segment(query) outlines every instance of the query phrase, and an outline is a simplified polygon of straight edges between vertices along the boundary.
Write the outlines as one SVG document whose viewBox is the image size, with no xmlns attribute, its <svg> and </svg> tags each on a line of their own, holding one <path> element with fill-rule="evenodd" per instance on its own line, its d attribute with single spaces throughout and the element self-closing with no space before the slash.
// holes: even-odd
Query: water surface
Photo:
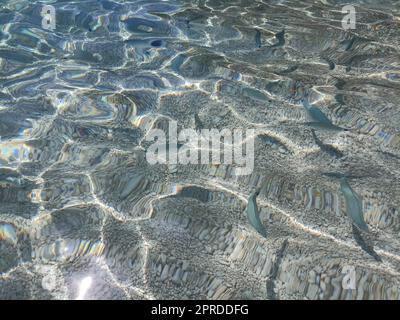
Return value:
<svg viewBox="0 0 400 320">
<path fill-rule="evenodd" d="M 353 0 L 357 15 L 356 29 L 344 31 L 341 24 L 344 1 L 246 0 L 107 1 L 37 1 L 11 0 L 0 3 L 0 299 L 398 299 L 400 294 L 400 182 L 400 94 L 400 1 Z M 144 138 L 151 128 L 168 128 L 169 120 L 177 120 L 179 128 L 257 129 L 254 173 L 248 176 L 234 177 L 232 165 L 149 165 L 144 156 L 148 143 Z M 247 220 L 246 209 L 249 194 L 263 185 L 256 202 L 267 237 L 260 235 Z M 42 29 L 42 4 L 52 4 L 56 10 L 56 30 Z M 355 271 L 355 290 L 346 289 L 342 282 L 349 267 Z M 358 219 L 361 211 L 369 232 L 352 227 L 351 213 Z M 341 187 L 341 179 L 352 189 Z"/>
</svg>

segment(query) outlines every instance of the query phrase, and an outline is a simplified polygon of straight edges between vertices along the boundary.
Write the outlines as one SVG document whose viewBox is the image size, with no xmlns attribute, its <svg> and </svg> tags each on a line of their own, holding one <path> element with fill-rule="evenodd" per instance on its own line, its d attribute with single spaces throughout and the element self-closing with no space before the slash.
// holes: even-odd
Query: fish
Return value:
<svg viewBox="0 0 400 320">
<path fill-rule="evenodd" d="M 368 225 L 366 223 L 363 216 L 362 208 L 361 199 L 351 187 L 348 182 L 346 178 L 342 177 L 341 176 L 340 181 L 341 190 L 345 198 L 346 206 L 346 210 L 348 217 L 352 220 L 353 224 L 361 230 L 365 231 L 369 231 Z"/>
<path fill-rule="evenodd" d="M 197 113 L 195 113 L 194 116 L 195 128 L 196 132 L 202 131 L 200 130 L 204 128 L 204 126 Z"/>
<path fill-rule="evenodd" d="M 363 44 L 371 42 L 371 40 L 364 38 L 356 36 L 354 36 L 350 39 L 344 40 L 339 44 L 339 51 L 349 51 L 353 49 L 355 44 Z"/>
<path fill-rule="evenodd" d="M 280 75 L 285 75 L 295 71 L 299 68 L 299 65 L 292 65 L 294 66 L 289 66 L 288 68 L 281 71 L 274 72 L 277 74 Z"/>
<path fill-rule="evenodd" d="M 352 47 L 356 39 L 355 37 L 350 38 L 352 39 L 345 40 L 341 42 L 342 48 L 345 51 L 349 51 Z"/>
<path fill-rule="evenodd" d="M 349 129 L 342 128 L 333 124 L 329 118 L 319 109 L 309 104 L 308 100 L 304 99 L 303 101 L 303 105 L 312 119 L 315 121 L 311 122 L 307 122 L 306 124 L 312 126 L 316 128 L 321 128 L 333 130 L 337 130 L 342 131 L 342 130 L 346 131 Z"/>
<path fill-rule="evenodd" d="M 259 215 L 259 211 L 257 205 L 256 199 L 259 194 L 261 189 L 255 189 L 250 195 L 248 199 L 248 204 L 246 209 L 247 215 L 249 222 L 258 233 L 265 237 L 267 236 L 266 230 L 264 226 L 262 224 Z"/>
<path fill-rule="evenodd" d="M 255 39 L 255 43 L 257 48 L 261 48 L 262 44 L 261 43 L 261 34 L 260 30 L 256 29 Z"/>
<path fill-rule="evenodd" d="M 257 100 L 262 102 L 266 102 L 269 100 L 267 96 L 262 92 L 259 90 L 247 87 L 245 87 L 244 89 L 243 87 L 242 94 L 245 96 L 250 98 L 254 100 Z"/>
<path fill-rule="evenodd" d="M 333 126 L 333 125 L 330 119 L 319 109 L 315 107 L 311 106 L 311 107 L 307 109 L 308 113 L 309 113 L 313 120 L 327 126 Z"/>
<path fill-rule="evenodd" d="M 139 174 L 140 175 L 135 175 L 131 177 L 128 179 L 127 180 L 123 189 L 121 192 L 120 196 L 120 200 L 125 200 L 133 191 L 137 190 L 137 188 L 147 184 L 146 178 L 143 175 Z"/>
<path fill-rule="evenodd" d="M 171 69 L 177 73 L 181 72 L 179 71 L 180 68 L 187 58 L 184 54 L 178 54 L 171 62 Z"/>
<path fill-rule="evenodd" d="M 310 127 L 319 130 L 317 129 L 321 129 L 325 130 L 338 132 L 339 131 L 349 131 L 348 129 L 337 126 L 334 125 L 330 126 L 317 122 L 305 122 L 304 124 Z"/>
<path fill-rule="evenodd" d="M 92 27 L 95 22 L 95 20 L 93 16 L 82 11 L 75 16 L 75 25 L 83 29 L 90 31 L 90 32 L 93 31 L 93 27 Z"/>
</svg>

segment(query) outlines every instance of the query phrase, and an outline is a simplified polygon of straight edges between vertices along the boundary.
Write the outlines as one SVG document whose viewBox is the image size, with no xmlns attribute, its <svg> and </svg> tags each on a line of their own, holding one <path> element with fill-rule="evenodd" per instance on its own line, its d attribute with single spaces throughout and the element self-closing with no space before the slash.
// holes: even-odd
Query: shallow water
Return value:
<svg viewBox="0 0 400 320">
<path fill-rule="evenodd" d="M 51 1 L 56 10 L 56 30 L 42 29 L 41 4 L 36 1 L 13 0 L 0 2 L 0 299 L 398 299 L 400 295 L 400 134 L 399 130 L 400 74 L 400 1 L 353 0 L 357 14 L 356 30 L 342 30 L 342 1 L 249 0 L 105 1 Z M 179 128 L 256 129 L 254 171 L 248 176 L 233 176 L 233 165 L 150 165 L 145 159 L 146 135 L 152 128 L 168 128 L 169 120 L 177 120 Z M 256 203 L 267 235 L 261 236 L 247 220 L 246 207 L 250 192 L 262 187 Z M 360 220 L 360 209 L 369 231 L 353 228 L 349 215 Z M 355 286 L 352 290 L 343 284 L 348 270 L 354 270 Z"/>
</svg>

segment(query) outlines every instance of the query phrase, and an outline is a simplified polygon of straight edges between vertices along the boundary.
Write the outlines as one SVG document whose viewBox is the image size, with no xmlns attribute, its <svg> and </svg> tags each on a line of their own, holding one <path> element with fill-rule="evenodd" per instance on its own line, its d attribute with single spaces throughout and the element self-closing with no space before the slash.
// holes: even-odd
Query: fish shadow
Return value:
<svg viewBox="0 0 400 320">
<path fill-rule="evenodd" d="M 352 225 L 352 230 L 353 236 L 356 242 L 363 250 L 377 261 L 380 262 L 382 262 L 382 258 L 376 253 L 372 245 L 368 244 L 364 239 L 361 234 L 360 230 L 353 224 Z"/>
</svg>

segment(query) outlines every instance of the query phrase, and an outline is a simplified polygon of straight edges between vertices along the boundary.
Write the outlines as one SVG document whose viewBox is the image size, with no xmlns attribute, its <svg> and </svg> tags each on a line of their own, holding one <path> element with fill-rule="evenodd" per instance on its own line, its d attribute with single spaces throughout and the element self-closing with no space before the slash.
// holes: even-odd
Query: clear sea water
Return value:
<svg viewBox="0 0 400 320">
<path fill-rule="evenodd" d="M 400 108 L 400 1 L 354 0 L 356 29 L 344 30 L 342 25 L 344 0 L 290 0 L 60 1 L 1 0 L 0 11 L 0 299 L 399 299 L 400 295 Z M 235 176 L 230 164 L 149 165 L 144 154 L 149 146 L 145 138 L 152 128 L 166 130 L 173 119 L 180 128 L 255 129 L 254 171 L 248 176 Z M 258 228 L 248 218 L 250 192 L 259 189 L 256 214 L 262 226 Z M 51 4 L 55 10 L 55 29 L 43 28 L 42 6 Z M 368 230 L 358 228 L 365 222 Z"/>
</svg>

